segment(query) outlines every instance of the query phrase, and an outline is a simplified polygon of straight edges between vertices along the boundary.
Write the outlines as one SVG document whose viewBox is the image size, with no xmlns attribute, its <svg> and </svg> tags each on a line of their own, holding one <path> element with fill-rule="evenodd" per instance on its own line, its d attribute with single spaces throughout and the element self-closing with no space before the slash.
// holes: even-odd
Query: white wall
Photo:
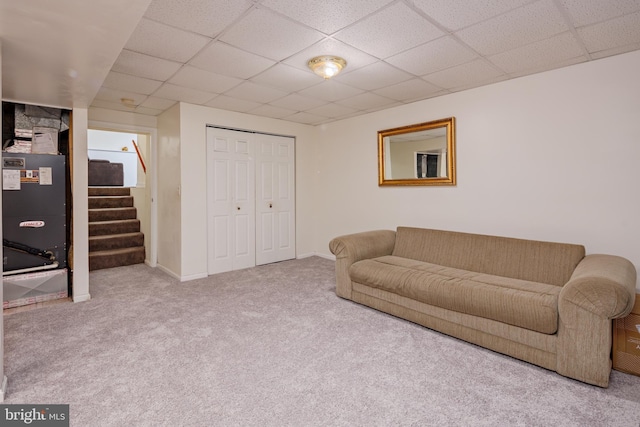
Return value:
<svg viewBox="0 0 640 427">
<path fill-rule="evenodd" d="M 182 213 L 181 208 L 181 169 L 180 164 L 181 160 L 180 149 L 180 112 L 179 105 L 177 104 L 162 114 L 158 122 L 158 145 L 157 149 L 158 157 L 157 200 L 158 230 L 158 266 L 175 277 L 180 278 L 182 273 L 181 258 L 181 243 L 185 238 L 181 232 Z"/>
<path fill-rule="evenodd" d="M 148 128 L 157 128 L 157 117 L 144 115 L 130 112 L 105 109 L 93 107 L 89 109 L 89 120 L 92 122 L 102 122 L 111 124 L 116 123 L 123 125 L 123 129 Z"/>
<path fill-rule="evenodd" d="M 607 253 L 627 257 L 640 272 L 640 100 L 640 51 L 626 54 L 504 82 L 349 119 L 319 127 L 315 154 L 319 184 L 314 207 L 315 250 L 329 256 L 328 243 L 333 236 L 378 228 L 394 229 L 398 224 L 583 244 L 588 253 Z M 457 118 L 457 187 L 378 187 L 376 137 L 378 130 L 449 117 Z"/>
<path fill-rule="evenodd" d="M 140 221 L 140 230 L 144 235 L 145 259 L 146 263 L 151 266 L 156 266 L 155 254 L 151 242 L 153 237 L 152 232 L 151 215 L 152 217 L 153 181 L 152 175 L 153 171 L 151 162 L 149 162 L 151 150 L 151 136 L 147 134 L 136 134 L 137 142 L 138 147 L 145 162 L 147 172 L 144 172 L 140 163 L 136 157 L 137 167 L 137 184 L 129 189 L 134 199 L 134 205 L 137 211 L 137 217 Z"/>
<path fill-rule="evenodd" d="M 122 152 L 122 151 L 135 153 L 135 148 L 132 141 L 137 141 L 137 133 L 118 132 L 94 129 L 88 129 L 88 150 L 100 150 Z"/>
<path fill-rule="evenodd" d="M 88 255 L 89 251 L 88 240 L 88 169 L 87 146 L 88 112 L 87 108 L 73 108 L 72 113 L 72 132 L 73 150 L 71 162 L 73 205 L 72 217 L 73 237 L 72 245 L 73 269 L 72 295 L 74 303 L 90 300 L 89 283 L 89 272 Z"/>
</svg>

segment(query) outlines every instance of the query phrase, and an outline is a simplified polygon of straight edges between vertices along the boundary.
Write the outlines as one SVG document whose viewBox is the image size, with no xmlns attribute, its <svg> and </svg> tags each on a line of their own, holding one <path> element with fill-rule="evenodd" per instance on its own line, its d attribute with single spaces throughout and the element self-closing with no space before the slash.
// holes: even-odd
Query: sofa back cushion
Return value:
<svg viewBox="0 0 640 427">
<path fill-rule="evenodd" d="M 568 281 L 575 268 L 585 255 L 584 246 L 580 245 L 537 241 L 466 233 L 407 227 L 398 227 L 393 255 L 397 256 L 470 271 L 562 286 Z"/>
</svg>

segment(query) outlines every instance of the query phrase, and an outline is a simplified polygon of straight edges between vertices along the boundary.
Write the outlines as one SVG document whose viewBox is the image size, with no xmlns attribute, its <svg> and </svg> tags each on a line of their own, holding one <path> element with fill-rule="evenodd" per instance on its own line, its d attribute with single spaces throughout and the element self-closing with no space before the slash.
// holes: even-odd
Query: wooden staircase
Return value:
<svg viewBox="0 0 640 427">
<path fill-rule="evenodd" d="M 137 212 L 129 188 L 121 187 L 89 187 L 89 271 L 94 270 L 143 263 L 145 259 L 144 236 L 140 229 L 140 222 L 137 218 Z"/>
</svg>

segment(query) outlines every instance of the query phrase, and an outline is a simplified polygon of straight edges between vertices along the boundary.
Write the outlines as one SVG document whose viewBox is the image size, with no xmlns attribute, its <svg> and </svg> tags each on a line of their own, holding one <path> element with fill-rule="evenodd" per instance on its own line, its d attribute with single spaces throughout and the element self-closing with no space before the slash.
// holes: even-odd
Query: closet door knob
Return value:
<svg viewBox="0 0 640 427">
<path fill-rule="evenodd" d="M 272 203 L 269 203 L 269 208 L 272 208 Z"/>
</svg>

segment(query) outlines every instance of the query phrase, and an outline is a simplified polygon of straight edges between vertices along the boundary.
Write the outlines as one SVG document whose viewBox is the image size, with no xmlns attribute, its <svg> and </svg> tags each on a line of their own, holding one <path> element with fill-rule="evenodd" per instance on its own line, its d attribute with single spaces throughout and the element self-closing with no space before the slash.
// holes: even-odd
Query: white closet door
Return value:
<svg viewBox="0 0 640 427">
<path fill-rule="evenodd" d="M 295 168 L 294 138 L 259 134 L 256 137 L 256 232 L 256 265 L 260 265 L 295 258 Z"/>
<path fill-rule="evenodd" d="M 208 273 L 211 274 L 255 266 L 255 165 L 253 157 L 253 146 L 250 138 L 252 134 L 207 127 L 207 161 L 208 251 Z"/>
</svg>

